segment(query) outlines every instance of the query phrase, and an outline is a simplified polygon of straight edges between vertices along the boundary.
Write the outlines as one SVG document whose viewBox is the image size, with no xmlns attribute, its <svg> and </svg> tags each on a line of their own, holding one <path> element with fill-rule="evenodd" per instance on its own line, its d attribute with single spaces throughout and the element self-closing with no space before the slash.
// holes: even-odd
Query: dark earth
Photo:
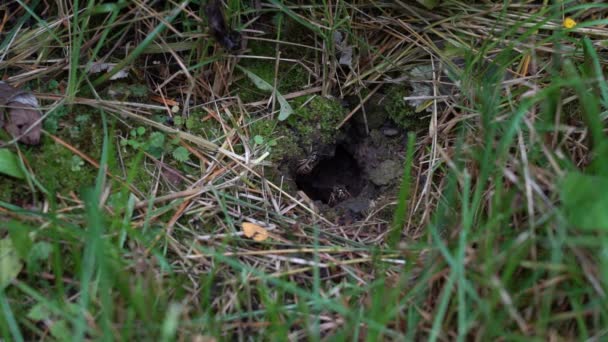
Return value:
<svg viewBox="0 0 608 342">
<path fill-rule="evenodd" d="M 402 176 L 406 143 L 406 129 L 397 126 L 393 121 L 386 117 L 375 125 L 370 125 L 370 120 L 363 120 L 363 114 L 359 113 L 351 122 L 338 132 L 335 144 L 321 146 L 317 146 L 317 150 L 323 151 L 318 162 L 311 172 L 304 174 L 293 172 L 289 175 L 295 182 L 299 190 L 303 191 L 326 213 L 330 211 L 335 211 L 360 220 L 371 207 L 374 200 L 383 195 L 396 194 Z M 348 196 L 340 197 L 336 200 L 335 192 L 337 188 L 345 188 Z M 364 122 L 368 122 L 367 129 Z"/>
</svg>

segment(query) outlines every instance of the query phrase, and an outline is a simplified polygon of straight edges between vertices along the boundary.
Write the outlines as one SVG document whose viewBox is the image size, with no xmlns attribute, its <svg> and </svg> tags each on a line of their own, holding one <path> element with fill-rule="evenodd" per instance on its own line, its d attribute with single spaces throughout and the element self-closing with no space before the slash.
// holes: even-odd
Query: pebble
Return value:
<svg viewBox="0 0 608 342">
<path fill-rule="evenodd" d="M 399 134 L 399 130 L 395 128 L 392 128 L 388 127 L 386 128 L 382 128 L 382 130 L 381 130 L 384 136 L 389 137 L 394 137 L 398 135 Z"/>
</svg>

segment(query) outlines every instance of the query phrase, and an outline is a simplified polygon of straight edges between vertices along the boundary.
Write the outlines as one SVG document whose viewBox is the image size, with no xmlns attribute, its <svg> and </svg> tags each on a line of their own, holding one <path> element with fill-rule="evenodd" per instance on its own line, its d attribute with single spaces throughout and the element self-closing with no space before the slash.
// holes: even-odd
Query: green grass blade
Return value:
<svg viewBox="0 0 608 342">
<path fill-rule="evenodd" d="M 415 133 L 409 133 L 408 136 L 406 159 L 398 197 L 397 207 L 396 207 L 390 232 L 388 236 L 389 245 L 391 248 L 395 248 L 400 239 L 403 230 L 408 209 L 408 202 L 410 198 L 411 186 L 411 171 L 413 164 L 415 145 Z"/>
<path fill-rule="evenodd" d="M 8 325 L 11 336 L 14 341 L 20 342 L 24 341 L 21 331 L 14 316 L 9 304 L 3 288 L 0 288 L 0 307 L 5 323 Z"/>
</svg>

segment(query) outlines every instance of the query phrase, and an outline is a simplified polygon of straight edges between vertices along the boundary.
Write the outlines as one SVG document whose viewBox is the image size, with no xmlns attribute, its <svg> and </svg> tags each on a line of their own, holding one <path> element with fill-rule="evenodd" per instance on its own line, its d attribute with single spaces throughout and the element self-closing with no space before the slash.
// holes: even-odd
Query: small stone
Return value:
<svg viewBox="0 0 608 342">
<path fill-rule="evenodd" d="M 381 130 L 385 137 L 394 137 L 398 135 L 399 134 L 399 130 L 396 128 L 388 127 L 386 127 Z"/>
<path fill-rule="evenodd" d="M 391 160 L 386 160 L 381 163 L 374 169 L 370 173 L 370 179 L 375 185 L 382 186 L 390 184 L 393 180 L 401 176 L 401 165 L 397 161 Z"/>
<path fill-rule="evenodd" d="M 358 214 L 362 213 L 369 208 L 370 204 L 370 200 L 366 198 L 355 197 L 351 197 L 340 203 L 339 207 L 343 208 L 348 209 L 354 213 Z"/>
</svg>

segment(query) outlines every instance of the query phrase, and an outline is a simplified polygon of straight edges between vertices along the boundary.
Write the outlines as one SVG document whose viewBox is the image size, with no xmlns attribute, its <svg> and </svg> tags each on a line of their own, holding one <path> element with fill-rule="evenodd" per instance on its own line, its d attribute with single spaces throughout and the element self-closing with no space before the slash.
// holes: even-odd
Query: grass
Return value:
<svg viewBox="0 0 608 342">
<path fill-rule="evenodd" d="M 69 2 L 56 0 L 49 7 L 36 1 L 0 6 L 0 48 L 0 73 L 11 84 L 32 89 L 48 113 L 63 113 L 44 134 L 43 148 L 11 144 L 4 146 L 21 159 L 26 181 L 0 175 L 0 182 L 16 186 L 0 186 L 0 340 L 286 340 L 603 340 L 608 322 L 607 198 L 602 192 L 608 167 L 604 124 L 608 107 L 608 85 L 605 79 L 608 5 L 587 1 L 474 3 L 445 0 L 431 11 L 415 2 L 334 1 L 328 2 L 268 1 L 256 9 L 241 1 L 226 1 L 229 22 L 243 32 L 249 42 L 273 46 L 269 55 L 254 55 L 251 48 L 231 54 L 212 41 L 200 2 Z M 305 196 L 286 188 L 269 163 L 282 138 L 266 136 L 256 142 L 249 123 L 268 121 L 268 127 L 277 127 L 280 108 L 272 92 L 260 92 L 254 102 L 243 102 L 238 94 L 251 84 L 238 68 L 261 57 L 274 64 L 272 86 L 284 84 L 280 70 L 306 70 L 305 85 L 280 95 L 296 104 L 303 95 L 330 96 L 370 101 L 369 92 L 407 85 L 417 66 L 432 66 L 434 79 L 424 115 L 429 127 L 410 135 L 401 190 L 383 194 L 362 220 L 340 225 L 323 216 Z M 110 99 L 104 93 L 122 69 L 129 74 L 121 83 L 146 85 L 150 95 L 140 98 Z M 33 162 L 41 152 L 64 148 L 53 165 L 68 165 L 74 154 L 96 172 L 77 174 L 70 168 L 49 171 Z M 353 47 L 353 66 L 339 65 L 332 33 L 341 31 Z M 86 137 L 74 135 L 79 115 L 86 115 L 93 126 L 103 143 L 86 144 Z M 243 221 L 258 225 L 271 236 L 261 242 L 245 236 L 240 228 Z M 57 174 L 83 181 L 61 188 L 40 181 Z M 111 63 L 109 73 L 91 73 L 92 62 Z M 177 116 L 191 117 L 187 125 L 171 125 Z M 569 30 L 561 25 L 567 16 L 578 23 Z M 129 134 L 144 126 L 141 136 Z M 139 139 L 130 145 L 120 142 Z"/>
</svg>

